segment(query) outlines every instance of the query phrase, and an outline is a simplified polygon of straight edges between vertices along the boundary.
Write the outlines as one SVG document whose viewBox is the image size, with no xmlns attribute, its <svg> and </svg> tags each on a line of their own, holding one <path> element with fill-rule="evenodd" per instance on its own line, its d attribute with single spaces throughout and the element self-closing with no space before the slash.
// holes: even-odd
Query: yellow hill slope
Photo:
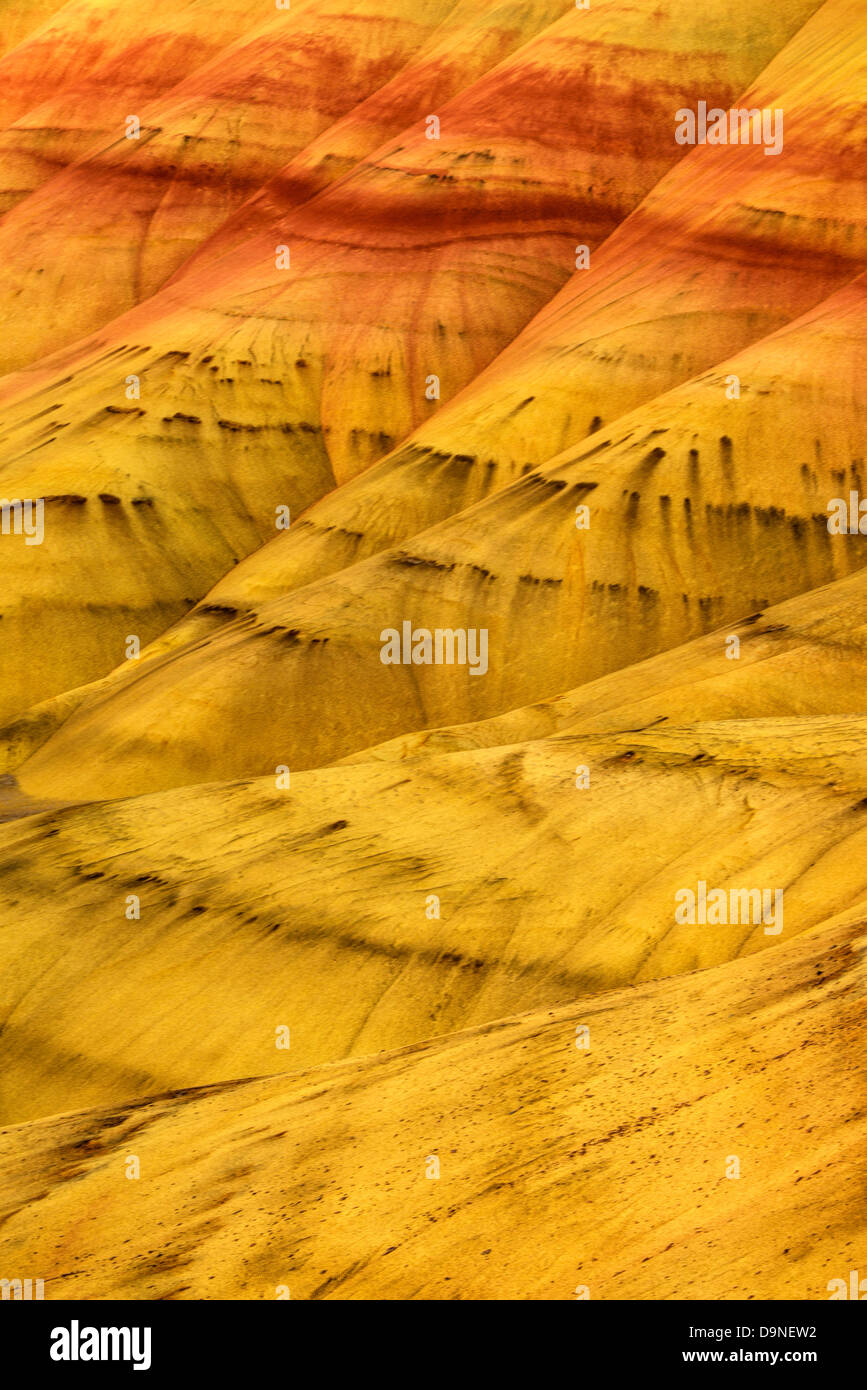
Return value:
<svg viewBox="0 0 867 1390">
<path fill-rule="evenodd" d="M 703 376 L 621 419 L 611 436 L 568 453 L 500 493 L 396 548 L 262 606 L 234 609 L 217 593 L 160 645 L 158 654 L 100 686 L 18 772 L 23 790 L 42 797 L 117 796 L 189 782 L 269 772 L 277 763 L 313 767 L 411 730 L 483 718 L 566 690 L 838 577 L 864 564 L 864 537 L 828 534 L 828 500 L 860 485 L 867 440 L 859 395 L 867 364 L 867 277 L 862 277 L 811 313 Z M 382 664 L 385 634 L 406 622 L 414 629 L 486 629 L 488 671 L 474 676 L 469 665 Z M 735 372 L 743 385 L 739 400 L 727 399 L 726 379 Z M 575 529 L 580 507 L 589 507 L 589 529 Z"/>
<path fill-rule="evenodd" d="M 867 568 L 849 577 L 748 616 L 722 629 L 559 695 L 487 720 L 403 735 L 348 757 L 345 762 L 407 759 L 425 755 L 504 745 L 572 730 L 590 733 L 633 731 L 697 720 L 782 719 L 786 717 L 856 715 L 863 711 L 867 668 Z M 10 738 L 10 767 L 20 760 L 23 750 L 42 736 L 36 719 L 23 722 L 18 738 Z M 788 755 L 794 763 L 803 755 L 793 742 Z M 737 657 L 730 638 L 738 638 Z"/>
<path fill-rule="evenodd" d="M 3 1265 L 45 1277 L 45 1298 L 275 1298 L 424 1299 L 627 1298 L 828 1298 L 828 1282 L 863 1266 L 864 1034 L 867 937 L 862 916 L 850 918 L 773 952 L 708 972 L 600 997 L 562 1010 L 526 1015 L 414 1049 L 290 1076 L 188 1091 L 109 1111 L 87 1111 L 8 1129 L 0 1137 Z M 578 1029 L 589 1029 L 589 1051 L 576 1049 Z M 140 1162 L 139 1180 L 127 1179 L 130 1155 Z"/>
<path fill-rule="evenodd" d="M 291 1060 L 298 1066 L 372 1052 L 610 987 L 704 967 L 783 943 L 867 894 L 867 717 L 790 721 L 745 721 L 613 735 L 573 734 L 506 748 L 423 759 L 410 768 L 374 762 L 295 775 L 285 790 L 274 779 L 182 789 L 137 800 L 62 810 L 0 826 L 0 1099 L 6 1120 L 284 1068 L 288 1057 L 274 1044 L 278 1026 L 291 1028 Z M 722 889 L 784 891 L 782 918 L 705 927 L 675 924 L 676 893 L 701 881 Z M 627 842 L 628 859 L 611 855 L 610 846 Z"/>
<path fill-rule="evenodd" d="M 56 13 L 21 0 L 17 46 L 0 18 L 0 317 L 10 321 L 0 398 L 0 1271 L 44 1280 L 48 1298 L 821 1299 L 863 1263 L 867 963 L 867 533 L 829 529 L 829 510 L 867 495 L 867 206 L 863 0 L 791 0 L 776 8 L 735 0 L 711 17 L 681 0 L 450 0 L 293 0 L 289 11 L 226 0 L 73 0 Z M 675 116 L 700 102 L 780 109 L 783 147 L 677 145 Z M 33 547 L 7 525 L 10 497 L 44 500 L 44 533 Z M 130 111 L 142 116 L 141 141 L 117 135 Z"/>
</svg>

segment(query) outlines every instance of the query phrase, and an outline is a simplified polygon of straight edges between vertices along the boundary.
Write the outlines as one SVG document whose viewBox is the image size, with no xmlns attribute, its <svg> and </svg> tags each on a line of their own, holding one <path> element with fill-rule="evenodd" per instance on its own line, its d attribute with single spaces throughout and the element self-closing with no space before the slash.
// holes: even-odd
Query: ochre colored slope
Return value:
<svg viewBox="0 0 867 1390">
<path fill-rule="evenodd" d="M 27 546 L 21 536 L 2 537 L 3 585 L 0 597 L 4 646 L 0 707 L 7 718 L 48 696 L 81 684 L 124 659 L 129 635 L 147 642 L 184 613 L 221 573 L 274 532 L 275 508 L 285 505 L 297 512 L 334 483 L 328 457 L 298 400 L 275 417 L 270 407 L 276 396 L 274 356 L 265 370 L 227 343 L 222 368 L 227 380 L 216 384 L 205 420 L 179 408 L 185 359 L 177 353 L 153 351 L 145 392 L 139 399 L 127 400 L 126 352 L 111 350 L 102 365 L 101 390 L 90 380 L 68 384 L 71 397 L 86 395 L 89 414 L 71 423 L 60 400 L 44 397 L 22 429 L 35 431 L 44 441 L 36 464 L 22 441 L 21 462 L 0 466 L 0 483 L 5 497 L 45 498 L 45 536 L 41 546 Z M 247 430 L 232 414 L 240 395 L 269 422 Z M 3 440 L 11 456 L 19 454 L 15 428 Z"/>
<path fill-rule="evenodd" d="M 217 592 L 133 671 L 120 671 L 86 701 L 18 772 L 23 788 L 39 796 L 114 796 L 207 779 L 265 773 L 282 761 L 295 768 L 316 766 L 414 729 L 479 719 L 564 691 L 863 566 L 864 537 L 828 534 L 827 500 L 859 485 L 867 440 L 859 393 L 867 365 L 867 277 L 862 277 L 811 313 L 701 377 L 621 419 L 616 431 L 561 457 L 501 493 L 397 548 L 270 602 L 238 609 Z M 488 631 L 488 673 L 474 677 L 469 666 L 382 664 L 383 634 L 405 623 L 424 629 L 482 628 Z M 741 398 L 728 400 L 725 380 L 735 372 L 741 381 Z M 577 507 L 589 507 L 589 529 L 576 530 Z"/>
<path fill-rule="evenodd" d="M 144 1103 L 68 1115 L 7 1129 L 0 1138 L 3 1216 L 0 1244 L 4 1267 L 43 1271 L 46 1298 L 249 1298 L 290 1298 L 511 1299 L 827 1299 L 828 1283 L 863 1265 L 864 1038 L 867 934 L 855 911 L 848 919 L 748 961 L 490 1025 L 414 1049 L 301 1073 L 161 1096 Z M 589 1052 L 575 1047 L 581 1028 L 589 1028 Z M 127 1178 L 131 1154 L 140 1160 L 139 1180 Z M 738 1180 L 727 1178 L 733 1156 L 740 1164 Z"/>
<path fill-rule="evenodd" d="M 300 1066 L 379 1051 L 529 1008 L 566 1002 L 606 988 L 706 967 L 788 941 L 867 895 L 867 717 L 742 721 L 610 735 L 577 733 L 521 745 L 422 760 L 405 768 L 374 762 L 295 775 L 283 791 L 273 777 L 250 783 L 206 785 L 130 801 L 62 810 L 0 826 L 0 1115 L 9 1121 L 194 1083 L 284 1069 L 288 1057 L 274 1045 L 278 1026 L 291 1027 L 291 1062 Z M 781 922 L 699 928 L 675 924 L 676 892 L 701 880 L 716 888 L 784 890 Z M 627 841 L 629 857 L 610 856 L 610 845 Z M 576 771 L 584 768 L 590 785 L 576 786 Z"/>
<path fill-rule="evenodd" d="M 521 40 L 521 31 L 502 27 L 509 17 L 477 0 L 428 0 L 408 16 L 402 0 L 347 0 L 339 6 L 319 0 L 296 0 L 290 15 L 283 11 L 239 25 L 243 36 L 187 78 L 182 70 L 171 92 L 138 108 L 140 139 L 125 139 L 125 110 L 120 110 L 110 142 L 39 188 L 0 222 L 0 314 L 15 313 L 17 331 L 0 345 L 0 370 L 10 372 L 82 337 L 154 293 L 169 276 L 230 213 L 280 167 L 343 116 L 342 127 L 353 125 L 352 109 L 402 69 L 393 86 L 415 95 L 412 109 L 384 110 L 384 130 L 363 130 L 360 152 L 404 127 L 401 118 L 425 114 L 425 100 L 450 95 Z M 541 0 L 526 8 L 525 35 L 562 11 L 564 0 Z M 331 182 L 343 165 L 322 155 L 319 183 Z M 416 57 L 437 39 L 437 60 L 424 65 Z M 295 188 L 294 201 L 304 201 L 315 189 Z M 468 18 L 473 18 L 473 49 L 467 50 Z M 419 66 L 428 79 L 419 92 Z M 479 22 L 480 9 L 486 12 L 487 26 Z"/>
</svg>

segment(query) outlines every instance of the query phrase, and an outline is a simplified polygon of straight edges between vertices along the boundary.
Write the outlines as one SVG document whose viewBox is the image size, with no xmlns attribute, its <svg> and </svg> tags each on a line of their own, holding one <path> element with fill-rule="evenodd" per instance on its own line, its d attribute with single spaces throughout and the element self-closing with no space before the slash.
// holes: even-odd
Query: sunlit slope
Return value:
<svg viewBox="0 0 867 1390">
<path fill-rule="evenodd" d="M 0 826 L 0 1017 L 0 1113 L 10 1120 L 187 1085 L 376 1052 L 532 1007 L 560 1003 L 610 987 L 700 968 L 780 944 L 867 894 L 867 717 L 832 720 L 750 721 L 607 735 L 578 734 L 480 752 L 422 759 L 410 770 L 376 762 L 296 774 L 286 790 L 273 777 L 250 783 L 206 785 L 140 799 L 48 813 Z M 675 924 L 676 892 L 703 880 L 717 888 L 784 891 L 782 918 L 701 929 Z M 274 1044 L 281 1026 L 291 1029 L 291 1058 Z M 626 843 L 630 854 L 611 856 L 611 845 Z"/>
<path fill-rule="evenodd" d="M 852 913 L 845 921 L 744 962 L 490 1025 L 413 1049 L 297 1074 L 165 1095 L 144 1104 L 66 1115 L 5 1130 L 0 1138 L 3 1267 L 42 1272 L 46 1298 L 242 1298 L 433 1299 L 828 1299 L 828 1282 L 863 1266 L 865 961 L 864 919 Z M 139 1159 L 140 1177 L 129 1180 L 129 1156 Z"/>
<path fill-rule="evenodd" d="M 243 200 L 335 122 L 352 126 L 352 109 L 385 83 L 415 97 L 411 110 L 383 110 L 384 129 L 361 132 L 361 154 L 429 109 L 424 103 L 438 94 L 448 97 L 529 33 L 563 11 L 564 0 L 545 0 L 525 8 L 524 33 L 514 27 L 512 11 L 494 10 L 480 0 L 428 0 L 408 14 L 403 0 L 298 0 L 290 10 L 255 13 L 239 27 L 243 36 L 187 78 L 183 72 L 169 93 L 136 109 L 142 130 L 138 139 L 125 138 L 125 107 L 107 144 L 39 188 L 0 222 L 0 313 L 15 315 L 16 332 L 0 345 L 0 370 L 10 372 L 91 332 L 150 295 Z M 427 80 L 420 92 L 417 56 L 436 42 L 437 58 L 422 67 Z M 321 154 L 321 185 L 334 178 L 344 165 Z M 295 188 L 293 201 L 302 201 L 316 190 Z M 476 42 L 468 51 L 468 29 Z"/>
<path fill-rule="evenodd" d="M 379 463 L 343 489 L 322 499 L 290 535 L 284 535 L 231 576 L 224 592 L 228 603 L 266 598 L 389 547 L 507 485 L 530 468 L 597 431 L 624 412 L 733 353 L 807 310 L 859 271 L 867 260 L 867 120 L 867 57 L 859 4 L 833 0 L 794 38 L 737 106 L 785 110 L 784 145 L 779 156 L 766 157 L 761 146 L 705 146 L 690 151 L 543 310 L 485 371 Z"/>
<path fill-rule="evenodd" d="M 675 25 L 613 1 L 599 9 L 603 36 L 591 43 L 585 13 L 574 9 L 441 109 L 441 140 L 428 140 L 421 122 L 351 174 L 232 253 L 197 269 L 74 349 L 6 380 L 0 474 L 6 496 L 81 499 L 50 506 L 44 546 L 4 548 L 3 579 L 5 647 L 0 719 L 114 668 L 131 634 L 147 642 L 179 616 L 242 557 L 274 534 L 277 506 L 297 512 L 384 453 L 439 404 L 427 398 L 427 382 L 437 377 L 443 398 L 472 378 L 562 284 L 573 256 L 576 219 L 601 238 L 659 175 L 672 103 L 707 90 L 707 57 L 686 68 Z M 619 127 L 629 123 L 636 56 L 660 81 L 654 105 L 621 154 Z M 722 101 L 739 88 L 733 74 L 745 65 L 746 5 L 736 9 L 741 37 L 711 85 Z M 572 78 L 592 58 L 607 77 L 590 90 Z M 601 183 L 590 218 L 581 185 L 593 170 Z M 627 52 L 617 15 L 630 22 L 634 42 Z M 672 0 L 672 13 L 684 18 L 690 7 Z M 695 26 L 684 19 L 686 36 L 695 44 Z M 610 142 L 602 136 L 619 111 Z"/>
<path fill-rule="evenodd" d="M 546 700 L 485 720 L 400 736 L 350 756 L 346 761 L 393 760 L 514 743 L 569 731 L 595 733 L 645 729 L 698 720 L 778 719 L 784 731 L 787 718 L 861 714 L 867 682 L 867 569 L 860 569 L 849 577 L 752 614 L 710 634 Z M 20 760 L 12 749 L 22 750 L 41 736 L 37 717 L 23 723 L 15 741 L 10 730 L 6 736 L 10 769 Z M 793 738 L 789 755 L 794 765 L 810 753 L 798 749 Z M 59 709 L 51 712 L 58 721 L 66 715 Z"/>
<path fill-rule="evenodd" d="M 202 66 L 250 25 L 249 4 L 242 0 L 68 0 L 0 60 L 0 212 L 8 209 L 57 172 L 88 152 L 92 145 L 120 137 L 127 116 L 168 90 L 197 67 Z"/>
<path fill-rule="evenodd" d="M 569 689 L 860 568 L 864 563 L 864 536 L 828 533 L 828 501 L 862 485 L 867 423 L 860 392 L 867 364 L 867 277 L 862 277 L 811 313 L 722 365 L 621 419 L 616 430 L 565 455 L 489 499 L 394 549 L 266 604 L 239 608 L 216 593 L 159 645 L 157 654 L 98 688 L 18 772 L 25 791 L 48 796 L 115 796 L 187 782 L 266 772 L 282 761 L 295 768 L 316 766 L 412 730 L 485 718 Z M 487 670 L 459 664 L 383 664 L 384 635 L 406 622 L 414 629 L 484 629 L 488 634 Z M 742 382 L 739 399 L 728 399 L 725 382 L 734 372 Z"/>
</svg>

